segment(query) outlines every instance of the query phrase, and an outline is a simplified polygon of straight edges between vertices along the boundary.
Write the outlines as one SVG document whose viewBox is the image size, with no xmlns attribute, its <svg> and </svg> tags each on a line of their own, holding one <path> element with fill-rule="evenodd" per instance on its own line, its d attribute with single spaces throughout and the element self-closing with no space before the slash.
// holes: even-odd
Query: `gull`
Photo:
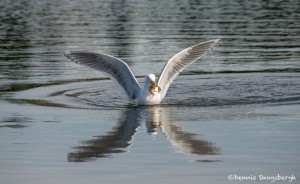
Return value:
<svg viewBox="0 0 300 184">
<path fill-rule="evenodd" d="M 216 47 L 220 41 L 221 40 L 217 39 L 206 41 L 189 47 L 174 55 L 165 65 L 157 81 L 155 75 L 152 73 L 146 76 L 143 88 L 139 83 L 127 64 L 120 59 L 106 54 L 89 52 L 81 51 L 73 51 L 65 52 L 64 55 L 67 59 L 103 72 L 107 74 L 110 78 L 118 83 L 122 88 L 129 99 L 136 100 L 138 105 L 155 105 L 159 104 L 164 98 L 171 84 L 175 78 L 179 75 L 181 71 L 189 65 L 197 60 L 202 58 Z"/>
</svg>

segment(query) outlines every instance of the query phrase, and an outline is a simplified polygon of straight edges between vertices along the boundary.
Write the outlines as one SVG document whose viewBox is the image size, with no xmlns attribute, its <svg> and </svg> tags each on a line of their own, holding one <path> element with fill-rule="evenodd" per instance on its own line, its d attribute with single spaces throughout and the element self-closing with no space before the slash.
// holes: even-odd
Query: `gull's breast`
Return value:
<svg viewBox="0 0 300 184">
<path fill-rule="evenodd" d="M 151 92 L 153 92 L 153 96 L 148 90 L 143 90 L 140 95 L 137 99 L 138 104 L 143 105 L 156 105 L 160 103 L 161 101 L 161 96 L 159 92 L 158 93 L 158 89 L 155 89 Z"/>
</svg>

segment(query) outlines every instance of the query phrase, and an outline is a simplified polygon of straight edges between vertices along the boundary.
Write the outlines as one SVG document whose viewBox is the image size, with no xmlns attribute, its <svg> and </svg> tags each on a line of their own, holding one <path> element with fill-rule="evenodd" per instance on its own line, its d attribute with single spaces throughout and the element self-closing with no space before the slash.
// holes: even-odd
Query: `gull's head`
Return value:
<svg viewBox="0 0 300 184">
<path fill-rule="evenodd" d="M 150 94 L 154 96 L 154 95 L 159 93 L 161 90 L 161 88 L 156 84 L 155 80 L 155 76 L 154 74 L 150 74 L 146 77 L 145 82 L 145 86 L 146 86 L 150 89 L 148 89 L 150 93 Z"/>
<path fill-rule="evenodd" d="M 154 74 L 150 74 L 146 77 L 145 82 L 146 83 L 151 84 L 155 83 L 155 75 Z"/>
</svg>

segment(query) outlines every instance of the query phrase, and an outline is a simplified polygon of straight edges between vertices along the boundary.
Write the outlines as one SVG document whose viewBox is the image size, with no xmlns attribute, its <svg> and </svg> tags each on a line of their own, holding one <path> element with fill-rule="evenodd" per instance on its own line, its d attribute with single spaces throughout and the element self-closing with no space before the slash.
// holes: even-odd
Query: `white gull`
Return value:
<svg viewBox="0 0 300 184">
<path fill-rule="evenodd" d="M 137 80 L 130 69 L 128 65 L 122 60 L 106 54 L 78 51 L 73 51 L 64 53 L 65 57 L 77 63 L 85 65 L 97 70 L 104 72 L 112 79 L 116 81 L 124 90 L 128 97 L 133 100 L 137 100 L 137 103 L 143 105 L 152 105 L 159 104 L 164 98 L 171 83 L 182 70 L 189 65 L 195 61 L 203 57 L 208 53 L 215 47 L 217 46 L 220 41 L 219 39 L 215 39 L 199 43 L 183 50 L 175 55 L 167 62 L 162 71 L 157 82 L 154 74 L 150 74 L 146 77 L 144 87 L 141 87 Z"/>
</svg>

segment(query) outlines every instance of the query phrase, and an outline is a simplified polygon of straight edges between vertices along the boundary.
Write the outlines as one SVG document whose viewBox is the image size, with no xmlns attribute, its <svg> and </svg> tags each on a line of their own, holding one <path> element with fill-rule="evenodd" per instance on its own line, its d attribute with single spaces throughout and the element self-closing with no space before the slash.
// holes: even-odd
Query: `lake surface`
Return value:
<svg viewBox="0 0 300 184">
<path fill-rule="evenodd" d="M 79 183 L 237 183 L 241 180 L 251 183 L 271 183 L 276 176 L 293 176 L 298 180 L 280 180 L 273 183 L 296 183 L 300 178 L 300 20 L 300 1 L 220 1 L 216 0 L 204 1 L 193 0 L 189 1 L 107 1 L 103 0 L 75 1 L 62 0 L 44 1 L 31 0 L 9 1 L 0 1 L 0 183 L 41 183 L 46 184 Z M 143 83 L 145 74 L 152 73 L 159 75 L 165 63 L 175 54 L 185 48 L 200 42 L 220 38 L 222 42 L 212 53 L 188 67 L 174 81 L 161 105 L 149 107 L 138 106 L 133 102 L 128 102 L 119 88 L 102 73 L 68 61 L 63 56 L 63 52 L 69 50 L 83 50 L 110 54 L 126 61 L 140 82 Z"/>
</svg>

